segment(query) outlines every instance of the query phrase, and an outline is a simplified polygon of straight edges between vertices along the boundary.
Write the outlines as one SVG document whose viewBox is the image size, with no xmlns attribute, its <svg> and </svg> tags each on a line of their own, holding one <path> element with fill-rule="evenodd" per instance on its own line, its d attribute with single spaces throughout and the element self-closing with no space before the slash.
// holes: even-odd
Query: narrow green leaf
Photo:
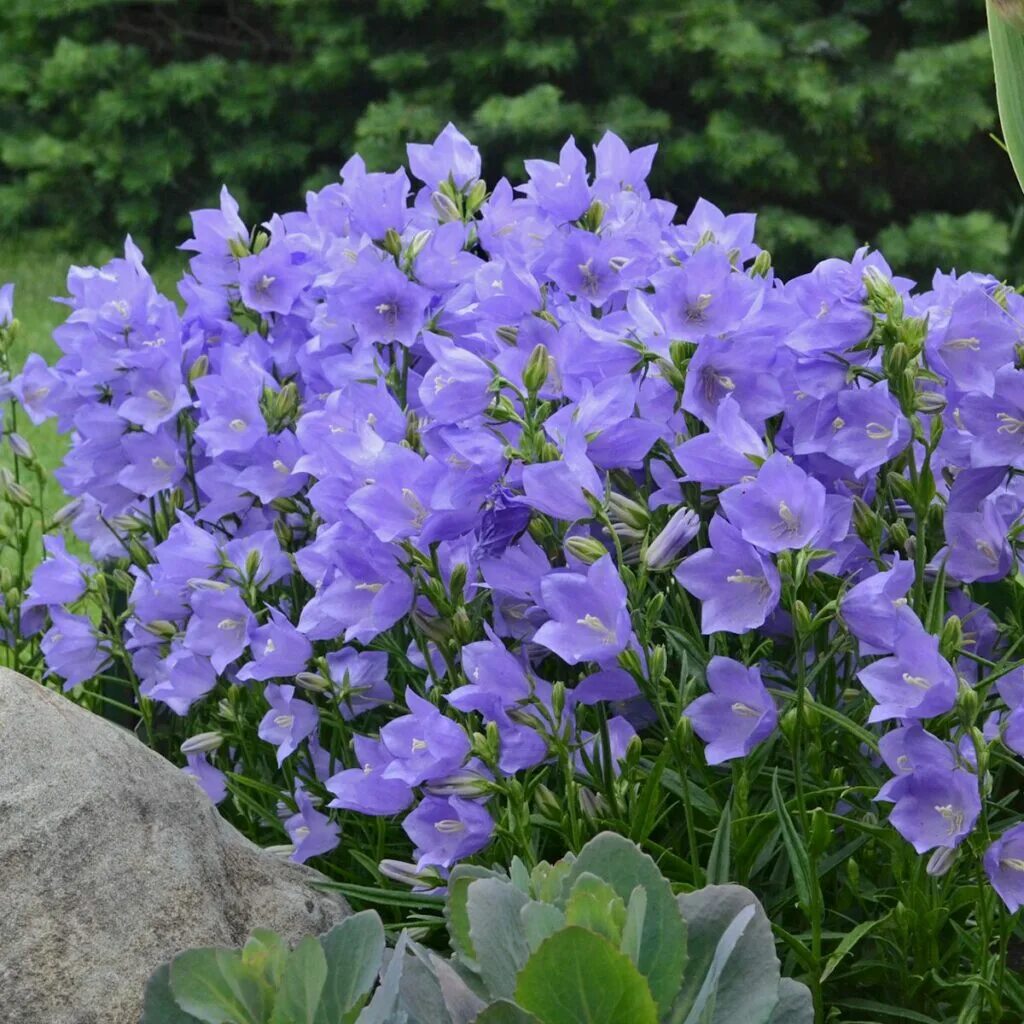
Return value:
<svg viewBox="0 0 1024 1024">
<path fill-rule="evenodd" d="M 728 800 L 724 806 L 714 838 L 706 870 L 706 881 L 708 885 L 724 884 L 730 881 L 731 861 L 731 804 Z"/>
<path fill-rule="evenodd" d="M 859 941 L 888 918 L 889 913 L 881 918 L 863 922 L 854 928 L 839 944 L 830 956 L 820 978 L 821 982 L 826 981 L 835 970 L 844 957 L 848 954 Z"/>
<path fill-rule="evenodd" d="M 530 958 L 518 976 L 515 995 L 516 1003 L 549 1024 L 658 1024 L 658 1011 L 646 981 L 629 958 L 600 936 L 579 927 L 568 927 L 546 940 Z"/>
<path fill-rule="evenodd" d="M 988 22 L 995 76 L 997 104 L 1004 140 L 1019 183 L 1024 190 L 1024 34 L 1005 20 L 999 13 L 993 0 L 987 0 Z"/>
<path fill-rule="evenodd" d="M 780 827 L 781 834 L 794 878 L 794 883 L 798 897 L 805 907 L 811 907 L 812 875 L 807 850 L 798 833 L 787 809 L 779 787 L 777 770 L 773 773 L 772 784 L 772 797 Z M 815 878 L 812 884 L 817 884 Z"/>
</svg>

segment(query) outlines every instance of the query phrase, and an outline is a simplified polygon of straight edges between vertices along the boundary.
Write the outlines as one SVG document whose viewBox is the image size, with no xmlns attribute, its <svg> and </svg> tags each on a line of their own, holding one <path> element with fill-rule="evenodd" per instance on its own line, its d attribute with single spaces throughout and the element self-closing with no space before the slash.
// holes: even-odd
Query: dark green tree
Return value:
<svg viewBox="0 0 1024 1024">
<path fill-rule="evenodd" d="M 327 182 L 354 149 L 379 168 L 401 162 L 406 141 L 430 139 L 450 118 L 483 147 L 488 177 L 520 175 L 523 157 L 553 155 L 568 133 L 591 143 L 609 126 L 634 143 L 661 143 L 652 187 L 686 209 L 701 194 L 727 209 L 760 212 L 762 238 L 789 272 L 828 254 L 846 255 L 859 243 L 880 244 L 899 268 L 921 275 L 937 264 L 1019 277 L 1024 267 L 1018 248 L 1020 198 L 1007 159 L 990 137 L 997 117 L 982 3 L 972 0 L 486 0 L 476 3 L 436 0 L 7 0 L 0 7 L 0 231 L 45 229 L 71 241 L 113 242 L 127 230 L 151 244 L 177 241 L 187 226 L 184 211 L 213 201 L 220 183 L 228 182 L 252 220 L 301 201 L 302 189 Z"/>
</svg>

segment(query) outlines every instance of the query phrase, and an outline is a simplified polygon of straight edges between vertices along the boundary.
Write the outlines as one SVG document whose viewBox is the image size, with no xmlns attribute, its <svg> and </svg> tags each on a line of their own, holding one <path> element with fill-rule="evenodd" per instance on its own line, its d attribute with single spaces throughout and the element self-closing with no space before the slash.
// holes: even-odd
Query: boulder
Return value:
<svg viewBox="0 0 1024 1024">
<path fill-rule="evenodd" d="M 69 699 L 0 667 L 0 1023 L 5 1024 L 138 1024 L 146 979 L 157 966 L 185 948 L 210 945 L 240 946 L 254 927 L 272 928 L 292 940 L 329 929 L 349 912 L 343 900 L 308 885 L 324 876 L 259 849 L 223 819 L 194 781 L 121 728 L 74 705 Z"/>
</svg>

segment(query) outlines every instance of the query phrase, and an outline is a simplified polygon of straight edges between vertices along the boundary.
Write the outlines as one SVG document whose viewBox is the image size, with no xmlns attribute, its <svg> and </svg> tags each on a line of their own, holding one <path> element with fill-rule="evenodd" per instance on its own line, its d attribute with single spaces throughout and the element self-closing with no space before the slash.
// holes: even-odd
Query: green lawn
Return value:
<svg viewBox="0 0 1024 1024">
<path fill-rule="evenodd" d="M 51 333 L 66 317 L 69 308 L 52 300 L 54 296 L 65 296 L 67 271 L 73 265 L 98 265 L 117 254 L 112 250 L 89 253 L 74 253 L 46 245 L 36 238 L 0 238 L 0 283 L 15 282 L 14 308 L 20 327 L 11 359 L 16 372 L 30 353 L 37 352 L 51 363 L 60 355 Z M 48 510 L 53 511 L 64 503 L 64 495 L 50 474 L 61 462 L 67 444 L 51 421 L 35 428 L 22 414 L 18 418 L 18 429 L 33 447 L 48 476 L 45 499 Z M 164 261 L 151 270 L 158 285 L 168 297 L 177 298 L 175 283 L 184 264 L 180 257 Z M 9 457 L 0 446 L 0 463 Z"/>
</svg>

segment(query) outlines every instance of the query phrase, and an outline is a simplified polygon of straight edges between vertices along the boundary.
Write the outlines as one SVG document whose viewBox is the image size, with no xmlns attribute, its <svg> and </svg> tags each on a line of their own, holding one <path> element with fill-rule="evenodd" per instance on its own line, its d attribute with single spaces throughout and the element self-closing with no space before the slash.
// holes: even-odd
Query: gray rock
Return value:
<svg viewBox="0 0 1024 1024">
<path fill-rule="evenodd" d="M 138 1024 L 145 982 L 154 969 L 184 948 L 207 945 L 240 946 L 254 927 L 273 928 L 292 940 L 327 930 L 349 913 L 344 901 L 307 885 L 323 876 L 259 849 L 224 820 L 194 782 L 123 729 L 74 705 L 71 701 L 9 671 L 0 668 L 0 1023 L 5 1024 Z"/>
</svg>

